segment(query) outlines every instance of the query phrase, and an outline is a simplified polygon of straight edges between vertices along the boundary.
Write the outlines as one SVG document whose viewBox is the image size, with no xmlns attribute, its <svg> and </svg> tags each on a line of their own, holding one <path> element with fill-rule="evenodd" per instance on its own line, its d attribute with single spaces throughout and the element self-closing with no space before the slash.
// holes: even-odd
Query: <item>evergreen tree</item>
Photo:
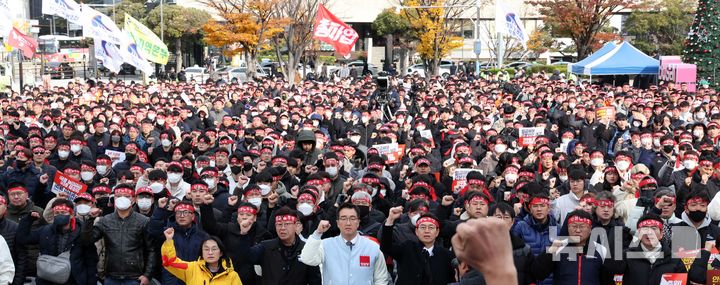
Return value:
<svg viewBox="0 0 720 285">
<path fill-rule="evenodd" d="M 718 60 L 720 60 L 720 43 L 718 27 L 720 27 L 720 18 L 718 15 L 720 8 L 718 0 L 699 0 L 694 20 L 685 42 L 685 48 L 683 52 L 683 61 L 687 63 L 693 63 L 697 65 L 697 81 L 706 80 L 717 90 L 720 86 L 720 81 L 716 80 L 716 76 L 720 76 L 720 69 L 718 69 Z"/>
</svg>

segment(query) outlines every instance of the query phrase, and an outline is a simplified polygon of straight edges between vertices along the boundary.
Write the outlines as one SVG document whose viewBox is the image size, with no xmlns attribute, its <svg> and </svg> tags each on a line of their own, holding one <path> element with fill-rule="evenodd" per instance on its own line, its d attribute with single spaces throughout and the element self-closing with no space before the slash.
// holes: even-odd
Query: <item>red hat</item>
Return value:
<svg viewBox="0 0 720 285">
<path fill-rule="evenodd" d="M 148 186 L 144 186 L 137 189 L 136 190 L 136 195 L 139 195 L 145 193 L 152 195 L 153 195 L 153 193 L 152 189 Z"/>
</svg>

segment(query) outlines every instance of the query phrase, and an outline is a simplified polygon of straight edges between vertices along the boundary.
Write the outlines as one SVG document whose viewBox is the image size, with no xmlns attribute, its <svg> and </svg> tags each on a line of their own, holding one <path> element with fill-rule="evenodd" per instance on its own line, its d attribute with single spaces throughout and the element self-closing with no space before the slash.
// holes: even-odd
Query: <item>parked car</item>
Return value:
<svg viewBox="0 0 720 285">
<path fill-rule="evenodd" d="M 124 62 L 121 66 L 121 70 L 119 71 L 119 75 L 134 75 L 136 70 L 136 67 L 132 65 L 125 63 Z"/>
<path fill-rule="evenodd" d="M 209 75 L 204 67 L 192 66 L 194 67 L 189 67 L 184 69 L 185 77 L 187 82 L 191 82 L 189 81 L 194 80 L 197 82 L 205 82 L 209 77 Z"/>
<path fill-rule="evenodd" d="M 233 81 L 231 80 L 236 79 L 240 82 L 245 82 L 248 80 L 247 69 L 246 67 L 237 67 L 235 68 L 229 69 L 227 73 L 227 78 L 228 82 Z M 264 78 L 269 76 L 262 67 L 257 67 L 255 74 L 255 78 Z"/>
<path fill-rule="evenodd" d="M 63 62 L 48 62 L 45 66 L 45 73 L 50 75 L 51 79 L 65 79 L 74 78 L 75 74 L 73 67 L 69 63 Z"/>
<path fill-rule="evenodd" d="M 490 69 L 497 68 L 498 66 L 495 62 L 489 61 L 491 62 L 484 62 L 480 63 L 480 69 Z"/>
<path fill-rule="evenodd" d="M 504 68 L 518 68 L 522 69 L 535 65 L 535 64 L 530 62 L 516 61 L 517 62 L 512 62 L 508 64 L 504 65 Z"/>
<path fill-rule="evenodd" d="M 439 72 L 438 72 L 441 76 L 445 77 L 449 76 L 451 72 L 450 67 L 452 64 L 452 62 L 448 60 L 441 60 L 440 64 L 439 65 Z M 407 73 L 410 74 L 417 73 L 420 77 L 425 77 L 425 65 L 423 64 L 415 64 L 411 66 L 408 69 Z"/>
<path fill-rule="evenodd" d="M 572 62 L 562 61 L 559 61 L 551 63 L 551 65 L 562 66 L 562 65 L 567 66 L 570 64 L 572 64 Z"/>
</svg>

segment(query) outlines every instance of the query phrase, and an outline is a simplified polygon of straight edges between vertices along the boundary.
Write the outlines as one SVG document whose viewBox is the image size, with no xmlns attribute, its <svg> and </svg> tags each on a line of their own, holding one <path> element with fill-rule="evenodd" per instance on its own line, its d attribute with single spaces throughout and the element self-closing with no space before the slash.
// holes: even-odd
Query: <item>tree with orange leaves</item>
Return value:
<svg viewBox="0 0 720 285">
<path fill-rule="evenodd" d="M 273 17 L 273 8 L 280 0 L 201 0 L 201 2 L 219 12 L 223 20 L 212 20 L 203 26 L 206 43 L 218 47 L 224 47 L 226 56 L 232 56 L 243 53 L 246 57 L 248 66 L 248 72 L 251 76 L 256 69 L 257 56 L 260 52 L 269 48 L 269 40 L 284 31 L 282 26 L 287 23 L 286 19 Z"/>
<path fill-rule="evenodd" d="M 607 26 L 612 15 L 622 9 L 633 9 L 642 5 L 636 0 L 536 0 L 528 2 L 537 6 L 540 14 L 544 16 L 544 22 L 550 29 L 555 36 L 570 37 L 576 45 L 577 59 L 583 59 L 592 52 L 592 46 L 599 40 L 597 36 L 603 28 Z M 602 36 L 607 39 L 607 35 Z"/>
</svg>

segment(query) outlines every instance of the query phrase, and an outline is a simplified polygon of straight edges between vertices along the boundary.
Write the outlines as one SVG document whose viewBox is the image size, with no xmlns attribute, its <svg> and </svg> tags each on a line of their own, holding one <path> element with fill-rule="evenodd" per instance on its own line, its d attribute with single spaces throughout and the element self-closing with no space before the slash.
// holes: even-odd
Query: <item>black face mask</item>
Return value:
<svg viewBox="0 0 720 285">
<path fill-rule="evenodd" d="M 231 166 L 231 172 L 235 175 L 240 174 L 242 172 L 243 168 L 244 167 L 236 166 Z"/>
<path fill-rule="evenodd" d="M 252 170 L 253 166 L 253 164 L 249 162 L 245 162 L 243 165 L 243 171 L 247 171 L 245 172 Z"/>
<path fill-rule="evenodd" d="M 137 155 L 136 154 L 127 153 L 125 154 L 126 160 L 126 161 L 131 162 L 135 161 L 137 157 Z"/>
<path fill-rule="evenodd" d="M 70 222 L 70 215 L 57 215 L 54 217 L 53 224 L 53 225 L 58 227 L 62 227 L 66 225 Z"/>
<path fill-rule="evenodd" d="M 28 161 L 23 161 L 17 160 L 16 159 L 15 164 L 18 169 L 22 169 L 26 167 L 28 165 Z"/>
<path fill-rule="evenodd" d="M 674 146 L 670 145 L 664 145 L 663 147 L 663 151 L 666 153 L 672 153 L 673 149 L 674 151 Z"/>
<path fill-rule="evenodd" d="M 699 211 L 691 211 L 687 214 L 688 216 L 692 221 L 697 223 L 703 221 L 705 218 L 707 213 L 702 211 L 697 210 Z"/>
<path fill-rule="evenodd" d="M 368 206 L 355 206 L 358 208 L 360 217 L 363 218 L 369 215 L 370 209 L 370 207 Z"/>
<path fill-rule="evenodd" d="M 253 137 L 245 137 L 245 140 L 244 138 L 245 143 L 250 144 L 254 143 L 255 138 Z"/>
<path fill-rule="evenodd" d="M 49 127 L 50 126 L 52 122 L 50 121 L 44 121 L 43 124 L 45 127 Z"/>
</svg>

